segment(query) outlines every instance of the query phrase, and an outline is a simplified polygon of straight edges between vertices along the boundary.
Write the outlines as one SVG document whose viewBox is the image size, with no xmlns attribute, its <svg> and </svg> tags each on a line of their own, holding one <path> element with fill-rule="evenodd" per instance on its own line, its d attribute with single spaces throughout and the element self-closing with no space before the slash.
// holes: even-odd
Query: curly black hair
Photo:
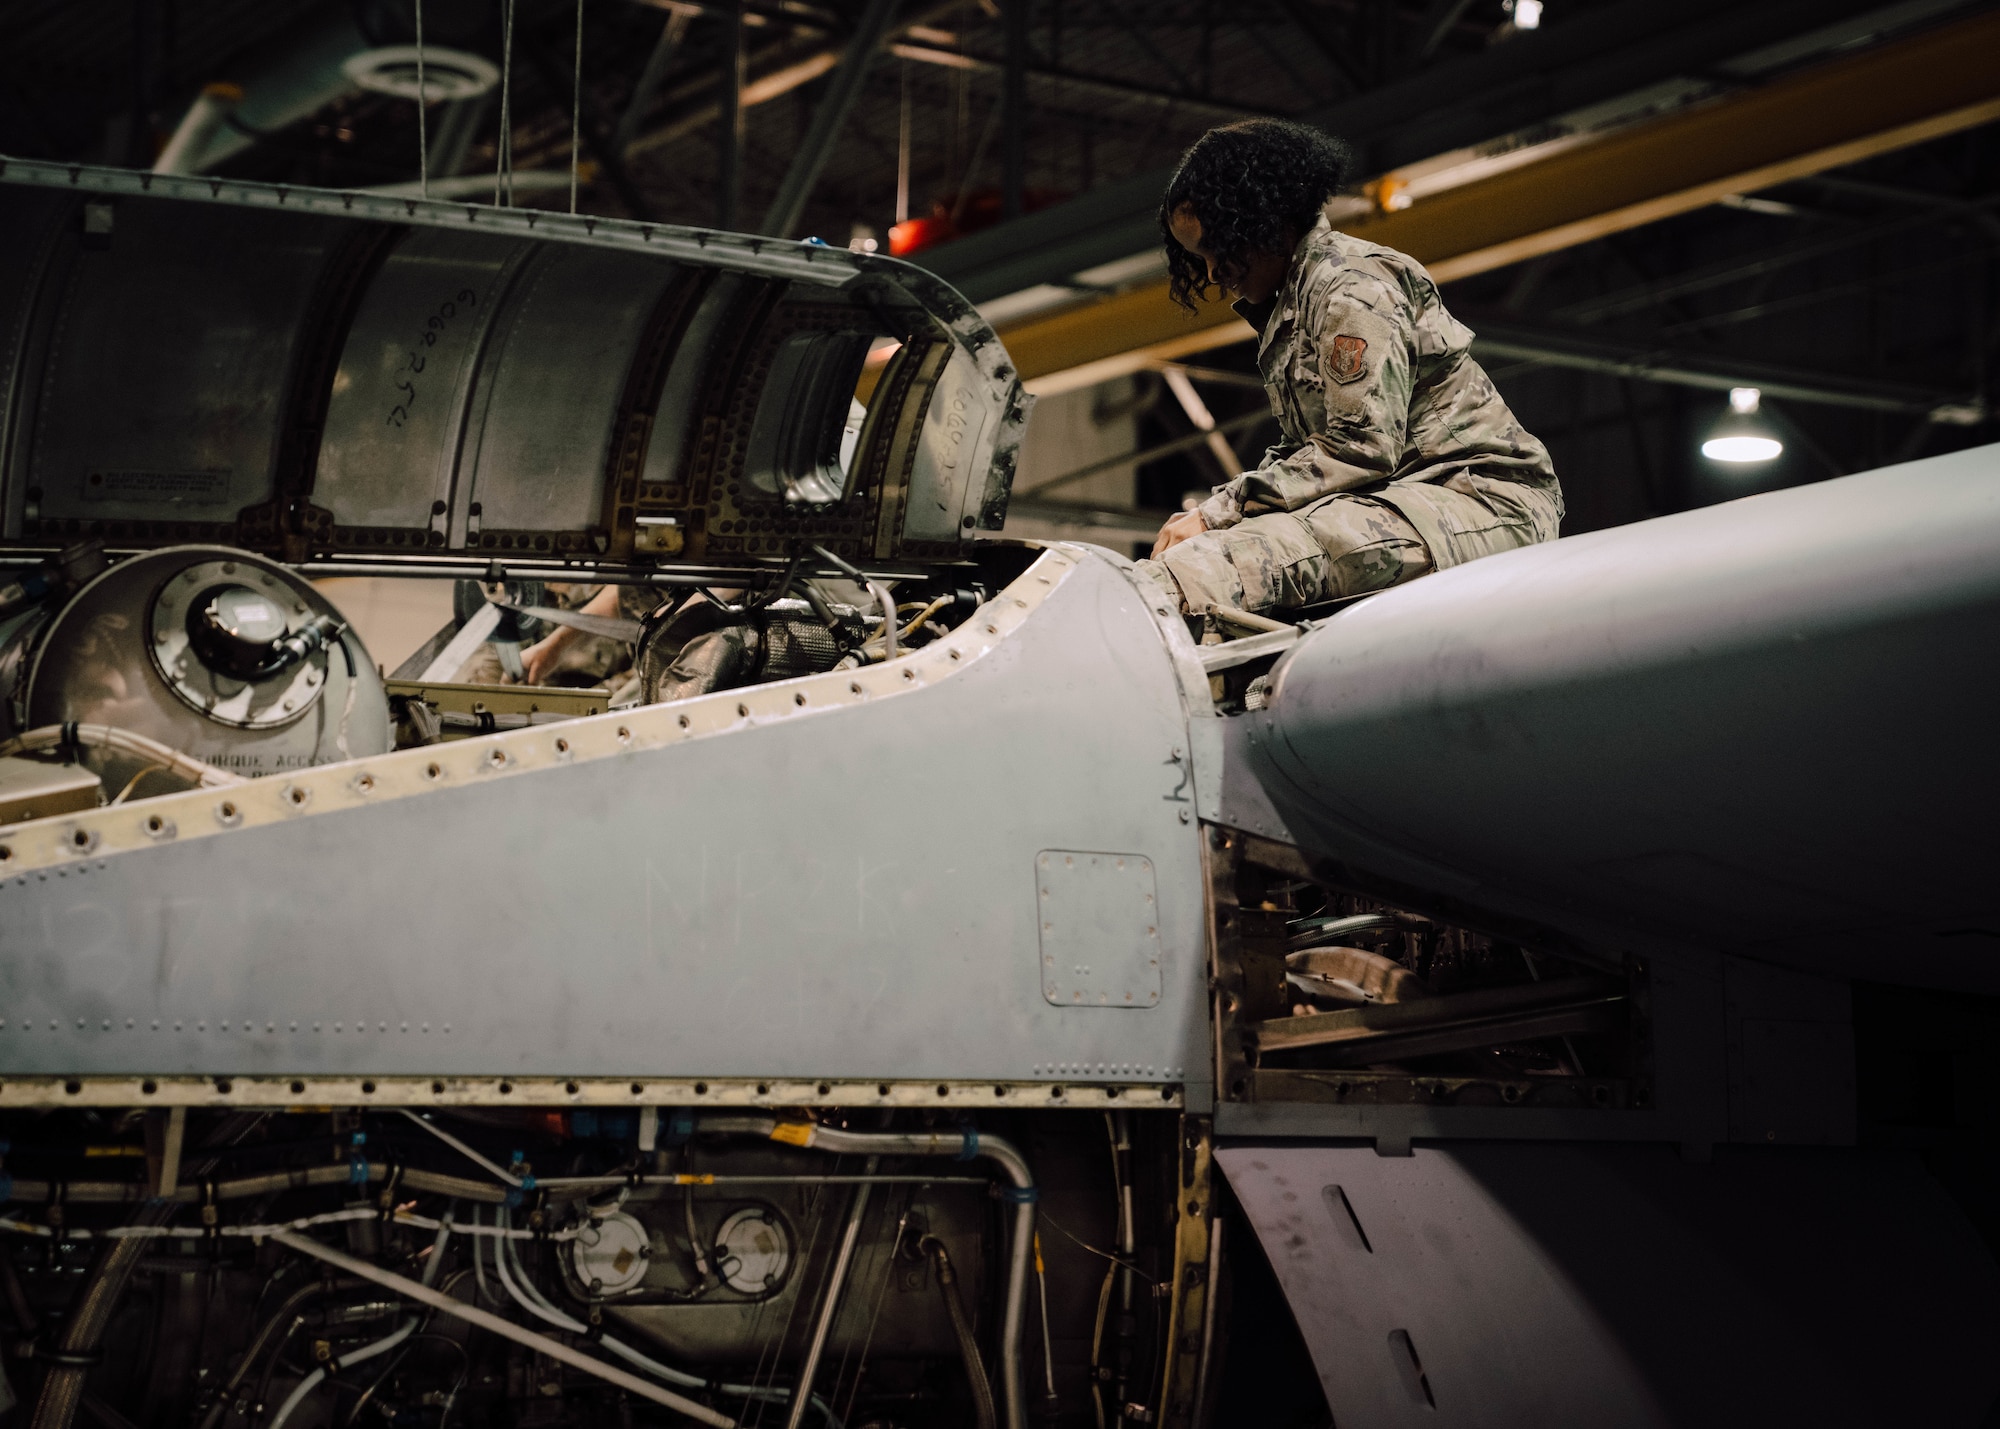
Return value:
<svg viewBox="0 0 2000 1429">
<path fill-rule="evenodd" d="M 1180 246 L 1169 225 L 1175 211 L 1186 206 L 1201 225 L 1203 245 L 1215 254 L 1224 272 L 1240 274 L 1247 258 L 1254 253 L 1282 251 L 1317 222 L 1321 206 L 1342 188 L 1353 166 L 1353 151 L 1341 140 L 1306 124 L 1258 117 L 1210 129 L 1186 151 L 1162 199 L 1157 215 L 1168 262 L 1171 297 L 1191 313 L 1212 284 L 1203 260 Z"/>
</svg>

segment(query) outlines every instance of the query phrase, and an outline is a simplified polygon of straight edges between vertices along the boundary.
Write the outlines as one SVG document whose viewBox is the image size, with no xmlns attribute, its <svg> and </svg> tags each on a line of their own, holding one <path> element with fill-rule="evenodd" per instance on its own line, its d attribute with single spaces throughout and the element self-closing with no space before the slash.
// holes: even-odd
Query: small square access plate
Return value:
<svg viewBox="0 0 2000 1429">
<path fill-rule="evenodd" d="M 1046 1001 L 1058 1006 L 1147 1008 L 1159 1004 L 1162 986 L 1156 876 L 1150 859 L 1138 854 L 1048 849 L 1037 854 L 1036 875 L 1042 986 Z"/>
</svg>

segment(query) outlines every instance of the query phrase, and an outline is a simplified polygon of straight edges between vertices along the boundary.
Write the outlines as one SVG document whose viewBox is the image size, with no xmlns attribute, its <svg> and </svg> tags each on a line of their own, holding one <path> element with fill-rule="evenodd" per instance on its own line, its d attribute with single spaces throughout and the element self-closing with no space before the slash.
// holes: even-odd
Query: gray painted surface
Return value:
<svg viewBox="0 0 2000 1429">
<path fill-rule="evenodd" d="M 1286 1292 L 1340 1428 L 1545 1429 L 1549 1426 L 1977 1425 L 2000 1387 L 2000 1367 L 1988 1350 L 2000 1326 L 2000 1273 L 1972 1228 L 1911 1154 L 1776 1149 L 1724 1151 L 1708 1164 L 1685 1164 L 1671 1148 L 1463 1143 L 1386 1158 L 1365 1147 L 1224 1146 L 1217 1155 Z"/>
<path fill-rule="evenodd" d="M 1718 948 L 1819 973 L 1988 990 L 2000 988 L 2000 881 L 1992 870 L 1991 810 L 2000 803 L 2000 664 L 2000 445 L 1987 447 L 1492 556 L 1385 593 L 1332 616 L 1279 664 L 1268 709 L 1242 716 L 1231 741 L 1301 845 L 1357 870 L 1479 907 L 1534 919 L 1608 948 Z"/>
<path fill-rule="evenodd" d="M 1198 824 L 1183 821 L 1185 714 L 1169 643 L 1186 635 L 1156 618 L 1116 562 L 1076 550 L 1076 562 L 1018 628 L 962 669 L 866 703 L 722 729 L 716 734 L 348 808 L 327 807 L 330 791 L 299 818 L 114 853 L 0 882 L 0 1070 L 10 1074 L 455 1074 L 1146 1081 L 1206 1084 L 1206 975 Z M 1108 851 L 1148 860 L 1157 886 L 1160 999 L 1151 1007 L 1050 1005 L 1040 978 L 1035 858 L 1047 849 Z M 677 705 L 598 720 L 672 728 Z M 209 810 L 155 801 L 189 825 Z"/>
</svg>

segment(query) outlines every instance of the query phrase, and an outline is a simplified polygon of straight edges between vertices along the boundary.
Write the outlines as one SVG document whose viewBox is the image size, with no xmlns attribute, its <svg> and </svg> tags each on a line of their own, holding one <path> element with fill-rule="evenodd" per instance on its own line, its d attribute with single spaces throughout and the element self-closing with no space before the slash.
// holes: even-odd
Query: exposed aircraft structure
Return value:
<svg viewBox="0 0 2000 1429">
<path fill-rule="evenodd" d="M 1108 551 L 998 542 L 1026 400 L 992 332 L 950 289 L 896 261 L 694 230 L 7 161 L 0 175 L 0 527 L 16 585 L 0 595 L 0 1117 L 0 1275 L 29 1353 L 3 1366 L 52 1429 L 98 1400 L 154 1423 L 308 1425 L 378 1402 L 399 1423 L 1063 1423 L 1246 1423 L 1260 1346 L 1228 1340 L 1227 1289 L 1253 1274 L 1220 1229 L 1239 1214 L 1261 1237 L 1338 1425 L 1975 1423 L 1995 1395 L 2000 1279 L 1961 1211 L 1911 1157 L 1855 1147 L 1853 980 L 1992 992 L 2000 887 L 1990 870 L 2000 623 L 2000 448 L 1988 448 L 1490 557 L 1274 632 L 1204 645 Z M 338 572 L 479 578 L 528 620 L 527 581 L 614 581 L 707 593 L 638 631 L 642 668 L 681 672 L 629 708 L 502 685 L 447 739 L 448 696 L 378 669 L 311 577 Z"/>
</svg>

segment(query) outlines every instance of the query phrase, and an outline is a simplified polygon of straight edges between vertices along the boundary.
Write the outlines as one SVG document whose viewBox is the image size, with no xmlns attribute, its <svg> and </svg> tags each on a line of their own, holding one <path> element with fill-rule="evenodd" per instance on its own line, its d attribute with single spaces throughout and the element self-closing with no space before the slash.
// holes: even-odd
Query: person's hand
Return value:
<svg viewBox="0 0 2000 1429">
<path fill-rule="evenodd" d="M 566 638 L 574 633 L 570 627 L 558 627 L 549 636 L 522 650 L 523 683 L 538 686 L 544 684 L 547 677 L 555 673 L 562 649 L 569 642 Z"/>
<path fill-rule="evenodd" d="M 1151 552 L 1152 558 L 1157 558 L 1173 546 L 1196 536 L 1208 529 L 1204 518 L 1198 509 L 1190 509 L 1173 516 L 1163 526 Z"/>
</svg>

